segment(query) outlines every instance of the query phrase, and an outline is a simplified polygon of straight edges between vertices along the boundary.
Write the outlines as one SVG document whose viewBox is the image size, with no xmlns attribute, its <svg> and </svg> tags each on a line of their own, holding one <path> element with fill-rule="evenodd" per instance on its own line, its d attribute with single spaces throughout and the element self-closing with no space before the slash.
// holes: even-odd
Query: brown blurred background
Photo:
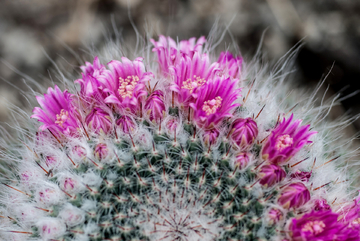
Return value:
<svg viewBox="0 0 360 241">
<path fill-rule="evenodd" d="M 81 56 L 86 52 L 84 46 L 93 46 L 100 49 L 109 33 L 114 34 L 112 23 L 114 23 L 121 34 L 125 44 L 134 42 L 135 32 L 130 20 L 132 19 L 142 35 L 150 25 L 153 30 L 154 37 L 159 34 L 164 34 L 181 39 L 208 34 L 217 19 L 223 27 L 231 22 L 229 29 L 244 55 L 249 57 L 255 53 L 263 33 L 267 29 L 264 40 L 263 49 L 269 60 L 277 60 L 299 41 L 305 37 L 304 44 L 296 60 L 297 76 L 300 82 L 305 85 L 314 85 L 334 66 L 324 85 L 330 85 L 331 92 L 335 93 L 347 87 L 342 93 L 346 95 L 360 89 L 360 0 L 189 0 L 0 0 L 0 57 L 3 61 L 0 65 L 0 77 L 21 89 L 26 89 L 21 76 L 11 69 L 8 64 L 39 81 L 50 79 L 48 70 L 53 68 L 50 58 L 56 62 L 65 59 L 71 65 L 78 66 L 82 64 L 66 46 Z M 26 102 L 19 91 L 5 81 L 0 81 L 0 121 L 8 121 L 9 114 L 4 99 L 21 106 Z M 339 115 L 345 110 L 350 110 L 352 114 L 360 113 L 360 95 L 358 94 L 342 102 L 344 108 L 338 108 L 334 115 Z M 360 120 L 354 124 L 360 131 Z M 226 41 L 230 41 L 229 35 Z"/>
</svg>

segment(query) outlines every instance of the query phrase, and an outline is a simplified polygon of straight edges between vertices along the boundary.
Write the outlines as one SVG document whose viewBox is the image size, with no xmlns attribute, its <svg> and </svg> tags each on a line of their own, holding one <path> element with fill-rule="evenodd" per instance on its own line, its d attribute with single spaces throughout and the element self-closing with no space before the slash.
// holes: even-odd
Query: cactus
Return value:
<svg viewBox="0 0 360 241">
<path fill-rule="evenodd" d="M 300 90 L 292 91 L 291 82 L 286 82 L 288 58 L 272 72 L 265 66 L 260 67 L 256 60 L 245 63 L 240 56 L 235 57 L 229 52 L 222 52 L 217 61 L 212 61 L 213 55 L 204 37 L 176 42 L 169 37 L 160 36 L 159 41 L 152 40 L 154 56 L 144 50 L 143 56 L 151 56 L 145 61 L 141 56 L 132 61 L 124 57 L 118 60 L 113 56 L 106 66 L 97 58 L 81 67 L 82 77 L 75 81 L 78 90 L 63 91 L 57 86 L 48 89 L 47 93 L 36 97 L 40 107 L 34 107 L 32 119 L 25 127 L 15 126 L 18 136 L 16 142 L 4 135 L 2 140 L 0 236 L 4 240 L 250 240 L 359 240 L 359 198 L 353 199 L 354 189 L 349 186 L 356 181 L 344 163 L 355 154 L 348 140 L 339 138 L 343 129 L 351 120 L 346 119 L 335 122 L 325 121 L 332 102 L 315 106 L 315 95 L 302 94 Z M 70 89 L 71 82 L 65 85 Z"/>
</svg>

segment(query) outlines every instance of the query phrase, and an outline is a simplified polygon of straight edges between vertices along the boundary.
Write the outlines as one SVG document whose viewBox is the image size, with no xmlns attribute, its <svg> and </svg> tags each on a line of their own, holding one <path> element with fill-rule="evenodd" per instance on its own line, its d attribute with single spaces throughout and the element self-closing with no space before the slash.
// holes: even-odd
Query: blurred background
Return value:
<svg viewBox="0 0 360 241">
<path fill-rule="evenodd" d="M 253 56 L 258 46 L 262 35 L 267 28 L 263 44 L 263 50 L 269 60 L 277 60 L 304 37 L 304 45 L 301 49 L 296 60 L 296 76 L 301 84 L 312 87 L 320 81 L 323 75 L 328 73 L 333 66 L 324 86 L 330 86 L 329 96 L 340 91 L 345 95 L 352 93 L 360 88 L 360 0 L 259 0 L 255 1 L 243 0 L 60 0 L 1 0 L 0 7 L 0 78 L 7 81 L 0 81 L 0 121 L 8 121 L 9 115 L 4 99 L 21 106 L 25 101 L 21 94 L 15 87 L 26 90 L 23 78 L 13 68 L 39 81 L 50 78 L 48 70 L 54 67 L 50 60 L 58 61 L 64 59 L 74 66 L 82 65 L 74 54 L 84 55 L 84 45 L 101 48 L 108 33 L 114 33 L 112 23 L 116 25 L 123 38 L 125 45 L 134 43 L 135 33 L 131 19 L 141 34 L 145 34 L 145 29 L 151 26 L 156 40 L 158 34 L 164 34 L 181 39 L 208 34 L 217 19 L 225 26 L 229 24 L 229 30 L 245 56 Z M 360 113 L 360 93 L 343 101 L 341 106 L 336 108 L 332 115 L 337 117 L 347 111 L 352 115 Z M 360 120 L 353 125 L 353 133 L 360 129 Z"/>
</svg>

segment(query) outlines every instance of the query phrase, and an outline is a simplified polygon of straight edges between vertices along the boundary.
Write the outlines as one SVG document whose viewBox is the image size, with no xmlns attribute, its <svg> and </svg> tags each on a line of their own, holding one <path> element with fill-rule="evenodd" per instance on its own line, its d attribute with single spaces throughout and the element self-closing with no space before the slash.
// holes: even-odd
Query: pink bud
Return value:
<svg viewBox="0 0 360 241">
<path fill-rule="evenodd" d="M 239 146 L 242 147 L 247 147 L 253 143 L 258 134 L 258 128 L 256 123 L 252 118 L 248 118 L 244 119 L 240 118 L 241 119 L 236 119 L 233 123 L 232 128 L 233 132 L 231 135 L 232 140 Z"/>
<path fill-rule="evenodd" d="M 52 167 L 56 166 L 57 162 L 57 159 L 53 156 L 46 156 L 46 157 L 45 161 L 47 166 Z"/>
<path fill-rule="evenodd" d="M 103 143 L 99 143 L 95 148 L 94 155 L 98 158 L 96 159 L 102 160 L 106 158 L 108 156 L 109 152 L 107 145 Z"/>
<path fill-rule="evenodd" d="M 269 220 L 271 224 L 275 224 L 279 222 L 279 221 L 283 219 L 283 214 L 279 209 L 273 208 L 269 211 L 268 216 Z"/>
<path fill-rule="evenodd" d="M 59 238 L 63 235 L 64 235 L 66 231 L 66 227 L 65 223 L 61 220 L 56 218 L 46 217 L 48 218 L 43 218 L 38 221 L 37 225 L 39 229 L 40 234 L 44 241 L 45 240 L 51 240 Z"/>
<path fill-rule="evenodd" d="M 330 205 L 328 205 L 326 200 L 322 198 L 315 200 L 315 204 L 313 209 L 316 211 L 321 211 L 325 210 L 323 211 L 331 210 L 331 209 Z"/>
<path fill-rule="evenodd" d="M 240 170 L 241 169 L 245 168 L 252 159 L 253 155 L 251 153 L 247 152 L 242 152 L 236 155 L 235 166 L 238 166 Z"/>
<path fill-rule="evenodd" d="M 69 192 L 67 193 L 72 193 L 75 188 L 76 188 L 77 182 L 72 178 L 65 178 L 60 184 L 60 185 L 64 191 Z"/>
<path fill-rule="evenodd" d="M 217 138 L 219 135 L 219 131 L 217 129 L 213 128 L 214 129 L 206 130 L 205 129 L 204 137 L 204 141 L 206 145 L 210 144 L 214 144 L 215 143 Z"/>
<path fill-rule="evenodd" d="M 148 113 L 150 121 L 154 121 L 157 122 L 163 119 L 163 113 L 165 112 L 164 95 L 162 91 L 158 90 L 156 90 L 150 95 L 146 101 L 144 108 L 147 113 Z"/>
<path fill-rule="evenodd" d="M 101 129 L 105 134 L 109 133 L 112 130 L 111 125 L 112 127 L 112 122 L 110 117 L 109 114 L 100 108 L 93 108 L 86 118 L 85 121 L 89 128 L 91 130 L 98 134 L 99 134 Z"/>
<path fill-rule="evenodd" d="M 295 183 L 290 184 L 283 189 L 280 196 L 278 200 L 278 203 L 286 208 L 290 208 L 295 207 L 293 208 L 298 208 L 302 206 L 310 200 L 310 193 L 307 188 L 303 183 L 299 182 Z"/>
<path fill-rule="evenodd" d="M 179 122 L 177 118 L 172 117 L 168 119 L 165 123 L 165 127 L 168 132 L 168 134 L 173 134 L 179 124 Z"/>
<path fill-rule="evenodd" d="M 296 172 L 291 174 L 290 177 L 293 179 L 297 179 L 303 182 L 308 182 L 311 176 L 312 172 L 304 172 L 299 170 Z"/>
<path fill-rule="evenodd" d="M 72 149 L 73 155 L 74 153 L 77 157 L 81 158 L 85 157 L 87 153 L 85 148 L 81 146 L 77 145 L 78 146 L 74 146 Z"/>
<path fill-rule="evenodd" d="M 118 119 L 117 119 L 116 123 L 125 134 L 129 134 L 131 131 L 135 129 L 135 124 L 133 120 L 129 117 L 124 115 L 125 116 L 122 116 Z"/>
<path fill-rule="evenodd" d="M 260 180 L 260 184 L 266 186 L 264 187 L 269 187 L 281 181 L 286 177 L 286 173 L 285 172 L 281 167 L 274 165 L 263 165 L 261 169 L 259 175 L 261 179 Z"/>
</svg>

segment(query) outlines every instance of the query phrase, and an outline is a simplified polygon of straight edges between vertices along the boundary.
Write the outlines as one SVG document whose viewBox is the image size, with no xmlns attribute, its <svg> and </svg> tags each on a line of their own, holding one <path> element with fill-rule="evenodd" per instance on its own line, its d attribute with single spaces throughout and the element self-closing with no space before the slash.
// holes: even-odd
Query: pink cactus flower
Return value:
<svg viewBox="0 0 360 241">
<path fill-rule="evenodd" d="M 217 78 L 205 85 L 200 91 L 195 103 L 191 103 L 190 106 L 194 111 L 194 119 L 197 124 L 200 128 L 210 129 L 215 127 L 226 117 L 232 117 L 231 111 L 236 107 L 241 105 L 233 102 L 240 96 L 241 89 L 237 89 L 237 81 L 229 78 L 225 78 L 217 77 Z"/>
<path fill-rule="evenodd" d="M 288 185 L 284 188 L 283 189 L 279 198 L 278 199 L 278 203 L 283 206 L 283 207 L 288 209 L 291 208 L 298 208 L 302 206 L 310 200 L 310 193 L 306 186 L 302 183 L 300 182 L 296 182 L 298 183 L 292 183 Z"/>
<path fill-rule="evenodd" d="M 262 166 L 260 171 L 259 174 L 260 180 L 260 184 L 266 187 L 270 187 L 275 184 L 283 180 L 286 176 L 286 172 L 280 167 L 276 165 L 266 165 Z"/>
<path fill-rule="evenodd" d="M 105 79 L 111 77 L 106 69 L 104 65 L 100 64 L 98 57 L 95 57 L 93 63 L 86 62 L 85 65 L 80 67 L 83 70 L 82 77 L 74 82 L 80 84 L 81 89 L 80 90 L 79 95 L 82 101 L 91 108 L 95 104 L 103 103 L 103 101 L 108 95 L 103 91 L 104 87 L 103 83 Z"/>
<path fill-rule="evenodd" d="M 235 57 L 233 57 L 233 54 L 227 51 L 225 52 L 221 52 L 219 58 L 217 62 L 218 62 L 220 66 L 221 67 L 219 68 L 223 70 L 219 73 L 225 74 L 233 78 L 239 79 L 241 78 L 241 74 L 243 58 L 239 56 Z"/>
<path fill-rule="evenodd" d="M 200 55 L 197 51 L 192 58 L 186 56 L 182 57 L 178 65 L 171 68 L 171 73 L 174 77 L 174 82 L 169 89 L 177 93 L 177 101 L 179 105 L 186 107 L 196 99 L 198 95 L 198 90 L 202 88 L 214 75 L 217 70 L 217 63 L 210 65 L 210 61 L 209 57 L 205 54 Z"/>
<path fill-rule="evenodd" d="M 109 153 L 109 151 L 108 146 L 104 143 L 100 143 L 96 145 L 95 149 L 94 154 L 97 158 L 97 159 L 101 161 L 101 160 L 106 159 Z"/>
<path fill-rule="evenodd" d="M 111 73 L 110 77 L 103 80 L 106 87 L 104 91 L 109 93 L 109 95 L 105 100 L 106 103 L 112 103 L 116 104 L 119 108 L 121 112 L 129 112 L 135 114 L 139 111 L 141 111 L 140 105 L 140 101 L 143 96 L 146 96 L 147 92 L 145 91 L 145 87 L 144 82 L 150 80 L 154 75 L 150 72 L 145 72 L 145 67 L 142 62 L 143 58 L 139 57 L 132 61 L 122 56 L 122 62 L 114 60 L 108 63 L 109 68 Z"/>
<path fill-rule="evenodd" d="M 125 134 L 129 134 L 131 131 L 135 129 L 136 125 L 134 121 L 128 116 L 122 115 L 124 116 L 122 116 L 116 120 L 116 125 L 120 127 L 121 131 L 125 133 Z"/>
<path fill-rule="evenodd" d="M 325 199 L 321 198 L 320 199 L 316 199 L 315 202 L 313 210 L 318 211 L 324 211 L 331 210 L 330 204 L 329 206 L 327 202 Z"/>
<path fill-rule="evenodd" d="M 240 170 L 246 167 L 252 159 L 253 157 L 253 155 L 251 153 L 247 152 L 240 152 L 242 153 L 238 153 L 236 156 L 235 162 L 235 166 L 238 166 Z"/>
<path fill-rule="evenodd" d="M 248 147 L 253 143 L 256 138 L 258 134 L 258 128 L 256 123 L 252 118 L 248 118 L 244 119 L 243 118 L 239 118 L 234 121 L 232 127 L 232 132 L 231 137 L 232 139 L 238 146 L 243 148 Z"/>
<path fill-rule="evenodd" d="M 265 160 L 268 159 L 271 163 L 276 164 L 282 164 L 286 162 L 293 156 L 306 144 L 311 143 L 310 138 L 318 132 L 314 131 L 309 131 L 310 125 L 300 126 L 302 121 L 301 119 L 293 121 L 293 114 L 287 119 L 284 118 L 282 122 L 273 130 L 267 140 L 262 149 L 262 156 Z"/>
<path fill-rule="evenodd" d="M 93 64 L 92 64 L 89 62 L 85 62 L 85 65 L 80 67 L 80 68 L 83 72 L 84 75 L 90 75 L 95 77 L 95 78 L 99 76 L 105 68 L 105 66 L 101 64 L 99 59 L 96 55 L 93 61 Z"/>
<path fill-rule="evenodd" d="M 346 224 L 338 221 L 338 214 L 334 213 L 330 210 L 328 211 L 313 211 L 304 215 L 301 217 L 292 219 L 289 229 L 293 241 L 331 241 L 335 240 L 340 241 L 356 241 L 360 240 L 359 231 L 354 229 L 348 228 Z"/>
<path fill-rule="evenodd" d="M 165 108 L 164 99 L 164 95 L 162 91 L 158 90 L 155 90 L 147 99 L 144 108 L 145 110 L 148 114 L 150 121 L 154 121 L 157 122 L 162 121 L 160 120 L 164 118 Z"/>
<path fill-rule="evenodd" d="M 34 114 L 30 118 L 34 118 L 43 123 L 44 124 L 40 126 L 40 130 L 43 131 L 47 129 L 51 130 L 55 134 L 62 133 L 66 135 L 73 135 L 77 134 L 78 124 L 77 118 L 75 118 L 74 108 L 72 104 L 72 95 L 65 90 L 63 93 L 55 84 L 54 90 L 53 88 L 48 88 L 47 94 L 44 94 L 44 97 L 36 96 L 37 100 L 41 107 L 35 107 L 33 111 Z"/>
<path fill-rule="evenodd" d="M 102 109 L 100 108 L 93 108 L 92 110 L 87 116 L 85 120 L 86 125 L 90 128 L 89 129 L 93 131 L 98 134 L 102 131 L 106 134 L 108 134 L 111 130 L 112 132 L 112 120 L 108 113 Z"/>
<path fill-rule="evenodd" d="M 153 52 L 157 52 L 158 61 L 160 68 L 160 72 L 165 75 L 169 74 L 169 67 L 177 65 L 179 61 L 182 56 L 186 55 L 192 58 L 195 52 L 202 53 L 203 44 L 207 42 L 204 36 L 200 37 L 197 41 L 195 37 L 191 38 L 188 40 L 182 40 L 178 45 L 171 37 L 167 37 L 160 35 L 158 43 L 154 39 L 149 40 L 154 44 Z"/>
</svg>

